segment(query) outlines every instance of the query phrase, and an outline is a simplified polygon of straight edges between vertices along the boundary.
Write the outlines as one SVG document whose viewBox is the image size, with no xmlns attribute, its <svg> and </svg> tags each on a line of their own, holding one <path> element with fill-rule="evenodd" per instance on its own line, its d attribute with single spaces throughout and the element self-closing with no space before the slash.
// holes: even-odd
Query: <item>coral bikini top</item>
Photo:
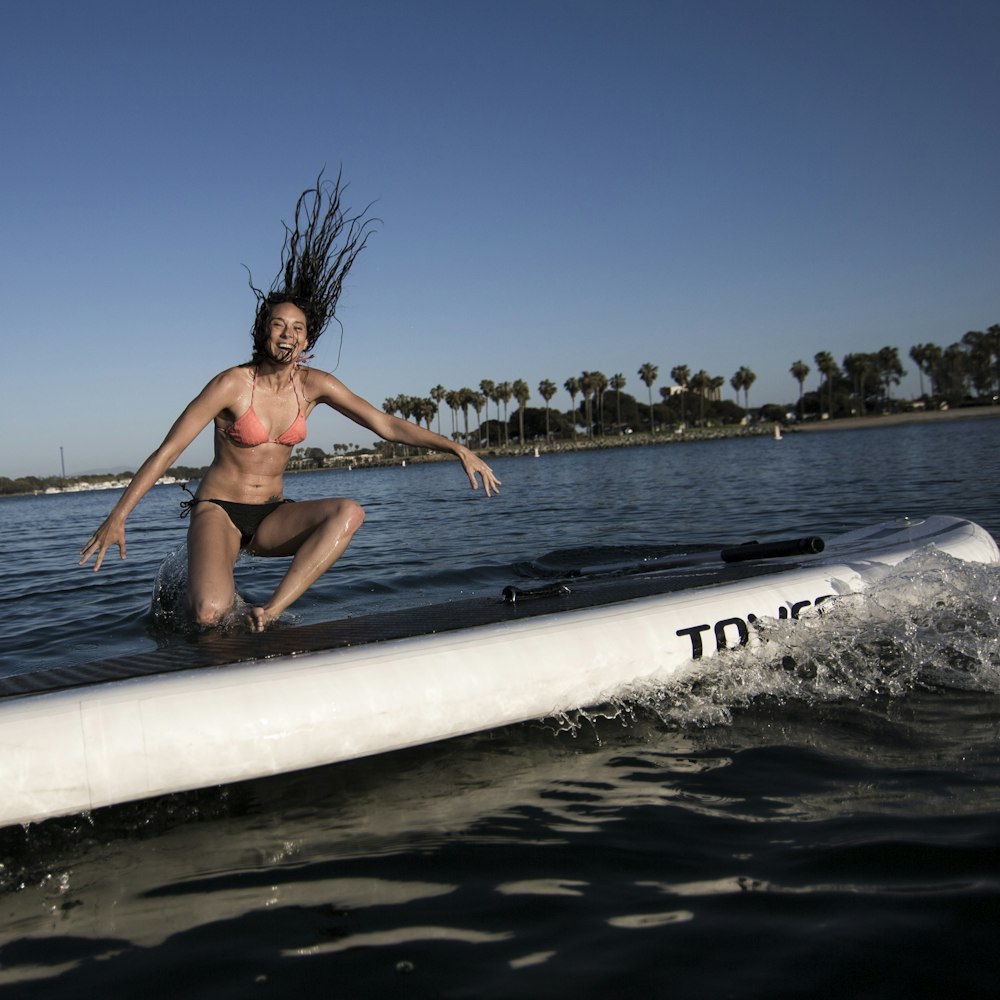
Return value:
<svg viewBox="0 0 1000 1000">
<path fill-rule="evenodd" d="M 269 438 L 266 430 L 253 408 L 253 398 L 258 372 L 255 368 L 251 393 L 251 401 L 247 410 L 226 429 L 226 433 L 232 441 L 238 445 L 250 447 L 268 443 L 275 443 L 291 447 L 304 441 L 307 433 L 306 420 L 303 410 L 303 403 L 296 377 L 292 377 L 292 382 L 298 403 L 298 414 L 289 428 L 276 438 Z"/>
</svg>

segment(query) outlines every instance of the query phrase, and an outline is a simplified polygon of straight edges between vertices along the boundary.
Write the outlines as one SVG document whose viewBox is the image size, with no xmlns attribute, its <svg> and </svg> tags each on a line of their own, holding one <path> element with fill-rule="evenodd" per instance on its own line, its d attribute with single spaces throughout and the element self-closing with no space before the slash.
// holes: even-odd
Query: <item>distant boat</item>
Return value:
<svg viewBox="0 0 1000 1000">
<path fill-rule="evenodd" d="M 782 440 L 781 428 L 779 423 L 775 422 L 774 427 L 774 440 Z"/>
</svg>

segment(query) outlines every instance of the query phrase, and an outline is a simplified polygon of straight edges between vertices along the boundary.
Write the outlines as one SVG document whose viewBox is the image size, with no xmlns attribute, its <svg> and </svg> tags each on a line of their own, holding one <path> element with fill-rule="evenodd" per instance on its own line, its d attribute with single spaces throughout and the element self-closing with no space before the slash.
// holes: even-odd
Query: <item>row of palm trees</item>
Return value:
<svg viewBox="0 0 1000 1000">
<path fill-rule="evenodd" d="M 524 442 L 526 404 L 533 394 L 525 380 L 499 381 L 483 379 L 476 390 L 468 387 L 450 391 L 440 384 L 431 389 L 428 397 L 396 396 L 385 399 L 383 410 L 431 427 L 435 420 L 440 434 L 442 403 L 452 411 L 452 436 L 459 436 L 456 428 L 461 417 L 464 441 L 470 438 L 470 411 L 475 413 L 478 428 L 485 433 L 485 445 L 507 446 L 510 442 L 509 404 L 517 402 L 519 440 Z M 944 398 L 966 395 L 971 388 L 985 396 L 994 384 L 1000 393 L 1000 325 L 991 326 L 986 332 L 968 332 L 960 342 L 943 349 L 933 344 L 917 344 L 908 353 L 920 371 L 922 397 L 924 376 L 930 380 L 932 396 Z M 836 401 L 841 411 L 850 411 L 852 396 L 865 412 L 869 403 L 891 403 L 893 386 L 898 386 L 905 373 L 898 348 L 887 346 L 873 353 L 848 353 L 839 364 L 829 351 L 816 352 L 813 360 L 822 380 L 815 394 L 814 409 L 834 414 Z M 585 371 L 564 381 L 563 387 L 570 397 L 573 435 L 579 422 L 591 434 L 606 427 L 605 405 L 610 392 L 615 408 L 614 428 L 623 429 L 622 407 L 627 379 L 621 372 L 609 377 L 599 371 Z M 688 365 L 681 364 L 670 368 L 671 383 L 658 388 L 662 403 L 679 399 L 681 424 L 686 424 L 688 399 L 697 400 L 699 423 L 705 423 L 706 406 L 719 403 L 726 378 L 701 369 L 693 373 Z M 654 433 L 657 421 L 652 389 L 659 379 L 659 366 L 647 361 L 636 370 L 639 380 L 647 388 L 649 430 Z M 749 393 L 758 375 L 744 364 L 728 380 L 738 399 L 742 393 L 743 417 L 750 416 Z M 551 379 L 542 379 L 536 389 L 544 404 L 545 439 L 551 435 L 550 405 L 559 388 Z M 790 373 L 799 386 L 798 416 L 805 416 L 805 381 L 813 369 L 801 359 L 791 364 Z M 773 405 L 764 409 L 783 411 L 783 407 Z M 496 409 L 495 420 L 490 413 L 491 403 Z"/>
<path fill-rule="evenodd" d="M 436 417 L 438 433 L 441 433 L 441 403 L 445 404 L 452 412 L 453 435 L 460 414 L 462 419 L 464 439 L 468 441 L 470 409 L 476 414 L 477 425 L 486 431 L 485 446 L 491 446 L 489 403 L 496 405 L 497 446 L 509 446 L 509 405 L 513 400 L 517 402 L 519 440 L 525 441 L 525 409 L 532 391 L 523 379 L 499 382 L 483 379 L 477 391 L 468 387 L 449 391 L 440 384 L 431 389 L 428 397 L 399 396 L 385 398 L 383 410 L 431 427 Z M 610 377 L 599 371 L 583 371 L 580 375 L 568 378 L 562 386 L 571 397 L 572 414 L 578 411 L 577 398 L 581 400 L 581 421 L 591 435 L 595 427 L 605 428 L 605 403 L 608 392 L 613 393 L 616 408 L 615 427 L 622 428 L 622 391 L 628 383 L 623 373 L 617 373 Z M 670 371 L 676 387 L 662 386 L 659 392 L 664 402 L 676 393 L 681 397 L 682 423 L 686 421 L 686 394 L 697 394 L 702 421 L 705 403 L 718 400 L 725 381 L 724 376 L 711 376 L 703 369 L 692 375 L 688 365 L 677 365 Z M 652 388 L 658 377 L 658 366 L 646 361 L 636 372 L 648 389 L 650 430 L 655 430 Z M 559 388 L 550 379 L 543 379 L 536 388 L 544 403 L 546 440 L 551 436 L 551 402 Z M 746 409 L 749 408 L 748 392 L 757 375 L 745 365 L 729 380 L 735 390 L 744 392 Z"/>
<path fill-rule="evenodd" d="M 429 397 L 417 397 L 402 395 L 386 398 L 382 407 L 386 413 L 423 423 L 430 429 L 433 421 L 437 417 L 437 431 L 441 434 L 441 403 L 446 404 L 452 413 L 453 436 L 458 415 L 461 411 L 464 423 L 464 440 L 469 438 L 469 409 L 475 410 L 478 425 L 483 426 L 482 415 L 489 402 L 496 404 L 498 424 L 501 404 L 504 411 L 502 427 L 505 436 L 504 445 L 509 444 L 508 407 L 512 399 L 517 400 L 521 416 L 520 420 L 521 436 L 523 441 L 524 407 L 531 394 L 530 389 L 524 380 L 519 379 L 512 382 L 481 381 L 479 391 L 466 387 L 456 390 L 448 390 L 439 384 L 431 389 Z M 556 391 L 555 386 L 546 380 L 540 384 L 539 391 L 546 399 L 546 407 Z M 487 436 L 489 433 L 489 414 L 487 409 Z"/>
<path fill-rule="evenodd" d="M 910 356 L 918 368 L 921 380 L 921 394 L 923 394 L 925 375 L 929 381 L 931 396 L 953 398 L 974 394 L 984 396 L 1000 392 L 1000 324 L 994 324 L 985 331 L 968 331 L 960 340 L 943 349 L 935 343 L 915 345 L 910 351 Z"/>
<path fill-rule="evenodd" d="M 969 331 L 960 340 L 943 349 L 935 343 L 917 344 L 910 348 L 909 357 L 916 364 L 920 379 L 920 397 L 927 400 L 925 377 L 929 385 L 931 400 L 954 403 L 973 397 L 987 397 L 1000 393 L 1000 324 L 994 324 L 985 331 Z M 821 408 L 831 415 L 834 411 L 834 392 L 847 386 L 864 415 L 869 402 L 891 407 L 893 386 L 898 386 L 905 373 L 897 347 L 886 346 L 876 352 L 846 354 L 840 366 L 829 352 L 821 351 L 814 356 L 814 363 L 822 378 L 817 396 Z M 799 414 L 804 414 L 804 383 L 811 370 L 805 362 L 798 360 L 790 367 L 791 376 L 799 383 Z"/>
<path fill-rule="evenodd" d="M 845 356 L 842 368 L 828 351 L 818 352 L 814 357 L 814 362 L 823 379 L 820 389 L 819 401 L 823 409 L 823 389 L 826 394 L 826 412 L 832 414 L 834 410 L 834 391 L 837 380 L 846 376 L 852 384 L 854 394 L 864 411 L 867 394 L 865 385 L 876 384 L 883 388 L 883 397 L 887 402 L 891 397 L 891 385 L 898 385 L 905 374 L 899 355 L 898 348 L 887 346 L 874 353 L 852 353 Z M 800 417 L 804 415 L 804 382 L 812 369 L 800 359 L 791 364 L 790 372 L 799 385 L 799 395 L 798 408 Z"/>
</svg>

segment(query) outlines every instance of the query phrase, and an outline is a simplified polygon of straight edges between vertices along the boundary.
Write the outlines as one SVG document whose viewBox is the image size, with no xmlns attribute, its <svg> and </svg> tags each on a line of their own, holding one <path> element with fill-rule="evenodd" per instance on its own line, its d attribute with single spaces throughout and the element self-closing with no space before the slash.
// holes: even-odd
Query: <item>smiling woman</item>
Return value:
<svg viewBox="0 0 1000 1000">
<path fill-rule="evenodd" d="M 191 515 L 188 537 L 188 607 L 199 626 L 215 626 L 232 618 L 236 595 L 232 569 L 241 549 L 260 556 L 292 556 L 288 570 L 268 602 L 250 610 L 248 625 L 261 632 L 338 560 L 365 518 L 361 506 L 348 498 L 330 498 L 293 503 L 283 496 L 283 476 L 294 446 L 305 440 L 307 417 L 318 404 L 326 404 L 386 440 L 453 453 L 459 458 L 474 490 L 481 480 L 487 497 L 501 485 L 489 467 L 467 448 L 375 408 L 329 373 L 304 366 L 310 351 L 333 317 L 344 279 L 371 232 L 365 213 L 349 218 L 341 207 L 342 182 L 324 182 L 321 175 L 315 186 L 302 193 L 295 208 L 294 227 L 287 226 L 279 273 L 268 294 L 250 284 L 259 302 L 252 331 L 253 359 L 217 374 L 183 412 L 160 445 L 143 464 L 106 519 L 81 550 L 81 566 L 95 555 L 95 572 L 113 544 L 126 558 L 125 521 L 138 502 L 208 424 L 214 422 L 215 457 L 192 499 L 184 503 L 182 516 Z"/>
</svg>

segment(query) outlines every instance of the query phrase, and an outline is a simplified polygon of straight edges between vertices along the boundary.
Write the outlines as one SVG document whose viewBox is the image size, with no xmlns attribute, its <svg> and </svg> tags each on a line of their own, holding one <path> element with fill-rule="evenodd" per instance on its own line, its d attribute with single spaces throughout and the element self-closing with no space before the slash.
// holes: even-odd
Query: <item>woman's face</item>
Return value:
<svg viewBox="0 0 1000 1000">
<path fill-rule="evenodd" d="M 267 347 L 268 353 L 273 360 L 280 364 L 293 364 L 306 347 L 307 339 L 307 325 L 305 313 L 294 304 L 285 302 L 272 307 L 269 313 Z"/>
</svg>

